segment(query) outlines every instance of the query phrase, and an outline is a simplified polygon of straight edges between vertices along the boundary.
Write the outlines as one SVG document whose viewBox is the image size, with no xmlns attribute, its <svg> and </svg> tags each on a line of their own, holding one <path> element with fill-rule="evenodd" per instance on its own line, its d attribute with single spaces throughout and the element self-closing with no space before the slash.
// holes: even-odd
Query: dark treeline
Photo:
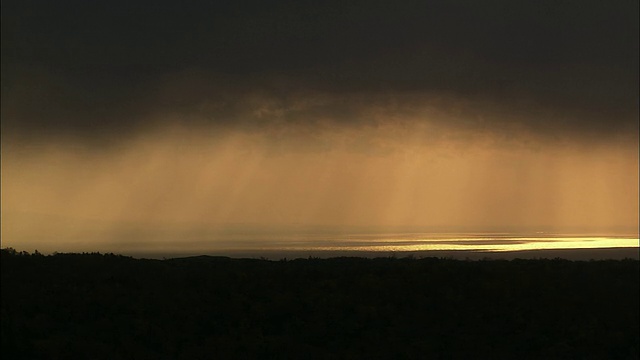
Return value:
<svg viewBox="0 0 640 360">
<path fill-rule="evenodd" d="M 336 359 L 470 359 L 474 358 L 599 359 L 638 359 L 639 353 L 639 260 L 571 261 L 561 259 L 468 261 L 437 258 L 360 258 L 302 259 L 277 261 L 204 257 L 161 260 L 138 259 L 110 254 L 58 254 L 47 256 L 3 249 L 1 257 L 1 350 L 3 359 L 178 359 L 251 358 Z"/>
</svg>

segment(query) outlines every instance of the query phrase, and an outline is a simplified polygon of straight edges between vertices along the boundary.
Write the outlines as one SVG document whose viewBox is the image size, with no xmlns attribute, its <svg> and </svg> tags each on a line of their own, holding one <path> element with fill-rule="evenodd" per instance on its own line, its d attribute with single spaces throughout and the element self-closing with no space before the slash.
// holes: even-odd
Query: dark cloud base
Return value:
<svg viewBox="0 0 640 360">
<path fill-rule="evenodd" d="M 481 126 L 500 133 L 509 125 L 547 136 L 578 138 L 637 138 L 638 126 L 638 1 L 520 2 L 495 1 L 478 3 L 465 1 L 312 3 L 298 2 L 219 2 L 191 5 L 162 2 L 52 2 L 37 1 L 6 1 L 2 3 L 2 136 L 48 137 L 72 136 L 91 141 L 118 138 L 157 126 L 170 117 L 184 126 L 222 126 L 251 127 L 325 122 L 347 126 L 370 123 L 370 109 L 379 109 L 391 119 L 399 118 L 421 106 L 437 107 L 457 120 L 456 126 Z"/>
</svg>

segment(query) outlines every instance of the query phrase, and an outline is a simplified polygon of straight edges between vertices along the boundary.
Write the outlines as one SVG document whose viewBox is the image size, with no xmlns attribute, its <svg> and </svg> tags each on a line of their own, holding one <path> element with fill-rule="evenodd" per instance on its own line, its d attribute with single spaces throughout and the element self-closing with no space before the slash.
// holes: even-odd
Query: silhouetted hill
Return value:
<svg viewBox="0 0 640 360">
<path fill-rule="evenodd" d="M 552 260 L 517 260 L 467 261 L 437 258 L 358 258 L 302 259 L 274 261 L 203 256 L 163 260 L 136 259 L 112 254 L 59 254 L 48 256 L 3 250 L 1 258 L 2 359 L 198 359 L 202 358 L 409 359 L 529 358 L 560 359 L 637 359 L 639 354 L 639 261 L 633 260 L 584 261 Z"/>
</svg>

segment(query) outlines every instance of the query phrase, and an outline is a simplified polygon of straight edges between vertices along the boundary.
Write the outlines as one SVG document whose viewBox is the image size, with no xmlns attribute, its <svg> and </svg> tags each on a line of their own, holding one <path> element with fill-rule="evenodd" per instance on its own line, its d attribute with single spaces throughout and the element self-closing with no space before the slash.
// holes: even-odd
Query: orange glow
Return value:
<svg viewBox="0 0 640 360">
<path fill-rule="evenodd" d="M 392 120 L 379 122 L 377 126 L 271 126 L 258 131 L 226 129 L 187 129 L 176 127 L 161 128 L 99 152 L 74 143 L 44 142 L 29 148 L 3 143 L 2 201 L 3 220 L 2 231 L 3 246 L 59 251 L 90 247 L 117 248 L 116 244 L 132 241 L 156 247 L 168 240 L 178 244 L 194 239 L 210 242 L 213 249 L 220 238 L 209 235 L 231 224 L 278 227 L 311 226 L 407 227 L 488 230 L 507 228 L 511 231 L 549 229 L 553 231 L 609 234 L 638 228 L 638 144 L 615 145 L 545 144 L 544 140 L 522 133 L 515 138 L 475 132 L 425 122 Z M 569 247 L 595 243 L 576 239 Z"/>
</svg>

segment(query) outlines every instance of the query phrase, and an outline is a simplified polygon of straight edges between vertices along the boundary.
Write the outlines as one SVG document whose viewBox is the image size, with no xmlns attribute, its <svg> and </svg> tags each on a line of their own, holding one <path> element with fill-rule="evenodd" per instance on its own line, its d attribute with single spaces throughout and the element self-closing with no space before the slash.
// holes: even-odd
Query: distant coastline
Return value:
<svg viewBox="0 0 640 360">
<path fill-rule="evenodd" d="M 390 257 L 402 258 L 406 257 L 425 258 L 430 257 L 447 258 L 463 260 L 480 260 L 487 259 L 498 260 L 503 259 L 507 260 L 516 259 L 553 259 L 558 258 L 577 261 L 600 260 L 614 260 L 629 259 L 640 260 L 640 249 L 636 247 L 622 248 L 570 249 L 535 250 L 511 251 L 496 252 L 459 250 L 455 251 L 445 250 L 412 251 L 400 252 L 354 251 L 327 251 L 243 250 L 214 251 L 205 253 L 177 252 L 139 252 L 127 254 L 136 258 L 165 259 L 205 255 L 216 256 L 225 256 L 233 258 L 262 258 L 272 260 L 304 258 L 362 257 L 367 258 Z"/>
</svg>

